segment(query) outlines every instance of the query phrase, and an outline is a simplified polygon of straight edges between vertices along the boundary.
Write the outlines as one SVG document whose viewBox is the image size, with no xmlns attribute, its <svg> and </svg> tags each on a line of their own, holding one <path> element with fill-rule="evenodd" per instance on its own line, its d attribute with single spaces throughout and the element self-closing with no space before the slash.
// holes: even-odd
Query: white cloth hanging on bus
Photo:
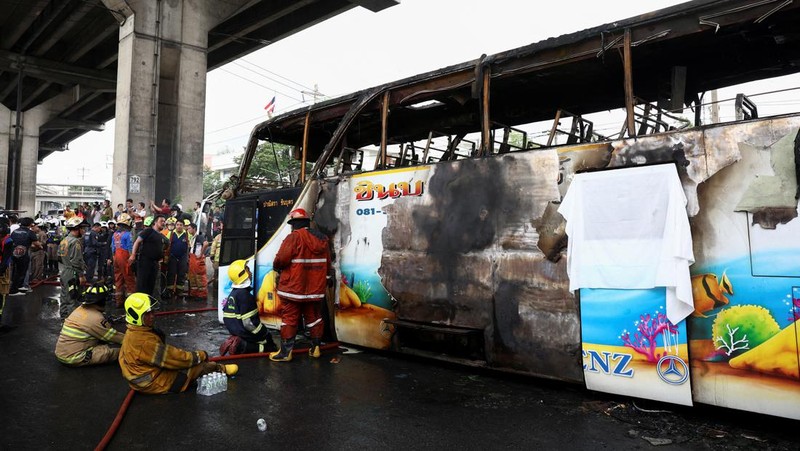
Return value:
<svg viewBox="0 0 800 451">
<path fill-rule="evenodd" d="M 671 164 L 611 170 L 575 175 L 558 211 L 567 219 L 566 230 L 568 237 L 567 265 L 571 291 L 583 288 L 642 289 L 666 286 L 666 313 L 671 323 L 676 324 L 694 311 L 689 267 L 694 261 L 691 233 L 686 210 L 686 199 L 675 166 Z"/>
</svg>

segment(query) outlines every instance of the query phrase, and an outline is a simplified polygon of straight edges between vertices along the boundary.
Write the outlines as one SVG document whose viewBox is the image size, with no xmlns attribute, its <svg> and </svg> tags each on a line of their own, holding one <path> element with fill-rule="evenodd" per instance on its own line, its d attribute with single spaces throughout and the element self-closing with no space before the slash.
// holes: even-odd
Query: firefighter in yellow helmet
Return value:
<svg viewBox="0 0 800 451">
<path fill-rule="evenodd" d="M 60 362 L 68 366 L 76 367 L 101 364 L 116 361 L 119 354 L 119 347 L 108 346 L 108 343 L 121 344 L 123 340 L 124 334 L 119 332 L 111 326 L 103 313 L 110 294 L 108 288 L 102 285 L 91 285 L 83 294 L 81 298 L 81 305 L 74 310 L 65 320 L 55 348 L 55 355 Z"/>
<path fill-rule="evenodd" d="M 167 344 L 163 333 L 154 327 L 155 318 L 153 298 L 143 293 L 132 293 L 125 302 L 126 319 L 128 330 L 123 341 L 119 356 L 119 362 L 123 376 L 131 388 L 142 393 L 154 394 L 177 393 L 185 391 L 200 376 L 217 371 L 232 376 L 238 372 L 238 366 L 234 364 L 225 365 L 209 362 L 207 352 L 201 350 L 195 351 L 187 351 Z"/>
<path fill-rule="evenodd" d="M 237 260 L 232 262 L 228 270 L 228 275 L 232 283 L 232 289 L 229 295 L 224 299 L 222 309 L 224 323 L 231 335 L 220 347 L 220 355 L 278 351 L 266 327 L 262 325 L 259 319 L 259 312 L 255 298 L 252 292 L 252 276 L 245 260 Z"/>
</svg>

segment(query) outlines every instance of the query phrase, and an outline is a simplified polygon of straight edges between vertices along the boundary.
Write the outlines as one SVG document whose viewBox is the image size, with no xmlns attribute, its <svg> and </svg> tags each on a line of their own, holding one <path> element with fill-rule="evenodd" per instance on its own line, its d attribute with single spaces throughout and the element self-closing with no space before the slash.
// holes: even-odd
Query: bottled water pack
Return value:
<svg viewBox="0 0 800 451">
<path fill-rule="evenodd" d="M 227 377 L 225 374 L 218 372 L 207 374 L 198 379 L 197 384 L 197 393 L 202 395 L 209 396 L 222 392 L 227 391 Z"/>
</svg>

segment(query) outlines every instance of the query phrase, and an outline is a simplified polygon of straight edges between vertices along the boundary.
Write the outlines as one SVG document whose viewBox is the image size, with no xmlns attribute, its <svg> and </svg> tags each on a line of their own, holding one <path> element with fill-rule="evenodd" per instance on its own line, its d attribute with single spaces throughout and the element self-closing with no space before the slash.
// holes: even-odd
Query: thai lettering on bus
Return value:
<svg viewBox="0 0 800 451">
<path fill-rule="evenodd" d="M 414 182 L 404 182 L 390 183 L 387 188 L 380 184 L 375 184 L 369 181 L 362 181 L 357 184 L 354 190 L 357 201 L 369 201 L 376 197 L 377 199 L 396 198 L 407 196 L 421 196 L 423 193 L 423 181 L 418 180 Z"/>
</svg>

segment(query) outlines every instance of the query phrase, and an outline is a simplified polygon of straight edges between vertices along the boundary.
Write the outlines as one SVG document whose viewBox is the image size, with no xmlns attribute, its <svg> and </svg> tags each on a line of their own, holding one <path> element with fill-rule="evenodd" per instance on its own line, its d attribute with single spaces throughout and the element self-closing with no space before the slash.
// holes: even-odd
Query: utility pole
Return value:
<svg viewBox="0 0 800 451">
<path fill-rule="evenodd" d="M 317 84 L 314 84 L 314 90 L 312 91 L 300 91 L 302 96 L 303 96 L 303 101 L 305 102 L 304 94 L 310 94 L 313 98 L 313 104 L 316 104 L 318 98 L 324 97 L 324 93 L 323 95 L 319 90 Z"/>
<path fill-rule="evenodd" d="M 719 110 L 718 97 L 718 92 L 716 88 L 711 91 L 711 104 L 710 108 L 711 112 L 711 124 L 715 124 L 720 122 Z"/>
</svg>

